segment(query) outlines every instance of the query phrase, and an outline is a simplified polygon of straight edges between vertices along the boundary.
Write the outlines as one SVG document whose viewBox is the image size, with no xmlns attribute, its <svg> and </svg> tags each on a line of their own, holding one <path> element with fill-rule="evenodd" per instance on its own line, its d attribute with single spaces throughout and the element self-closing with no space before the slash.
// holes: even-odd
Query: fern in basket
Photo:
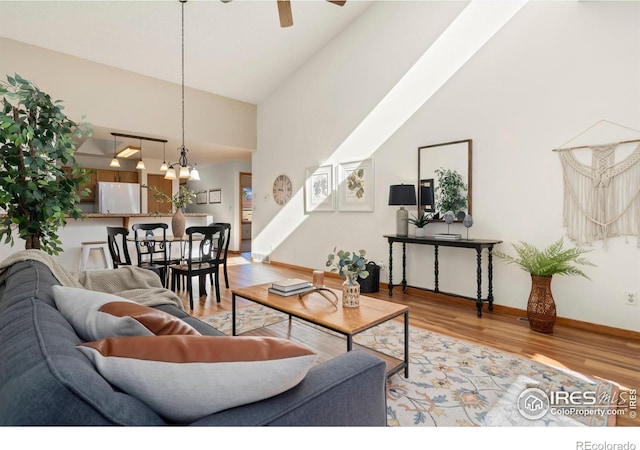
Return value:
<svg viewBox="0 0 640 450">
<path fill-rule="evenodd" d="M 493 254 L 509 263 L 515 264 L 531 274 L 537 276 L 550 277 L 554 275 L 577 275 L 590 279 L 577 265 L 596 266 L 581 255 L 592 251 L 581 248 L 575 248 L 563 249 L 563 239 L 561 238 L 545 249 L 541 250 L 530 244 L 522 241 L 518 244 L 512 244 L 519 257 L 514 257 L 498 251 Z"/>
</svg>

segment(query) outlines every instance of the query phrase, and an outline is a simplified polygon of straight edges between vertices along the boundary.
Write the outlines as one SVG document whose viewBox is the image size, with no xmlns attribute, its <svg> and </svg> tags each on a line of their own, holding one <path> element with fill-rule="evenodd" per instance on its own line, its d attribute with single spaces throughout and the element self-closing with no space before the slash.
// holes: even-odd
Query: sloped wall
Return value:
<svg viewBox="0 0 640 450">
<path fill-rule="evenodd" d="M 371 260 L 387 263 L 389 249 L 383 234 L 395 233 L 395 208 L 387 205 L 390 184 L 417 182 L 417 147 L 466 138 L 473 138 L 473 226 L 469 237 L 503 239 L 500 250 L 511 252 L 511 243 L 523 240 L 544 247 L 565 234 L 562 222 L 562 171 L 554 149 L 603 118 L 640 130 L 640 4 L 636 2 L 529 2 L 428 101 L 385 142 L 352 151 L 352 161 L 372 155 L 375 162 L 375 203 L 373 213 L 333 212 L 304 214 L 303 190 L 306 168 L 323 164 L 446 27 L 467 5 L 461 2 L 376 2 L 359 20 L 312 59 L 266 101 L 258 105 L 258 149 L 253 158 L 255 211 L 254 216 L 254 252 L 274 260 L 311 268 L 322 268 L 332 248 L 366 249 Z M 624 291 L 640 291 L 640 250 L 635 239 L 617 238 L 594 244 L 590 258 L 598 267 L 586 269 L 592 279 L 556 277 L 552 283 L 559 316 L 631 330 L 640 331 L 640 307 L 625 305 Z M 474 296 L 476 291 L 475 256 L 471 250 L 441 249 L 440 288 Z M 524 309 L 531 284 L 528 273 L 495 260 L 494 283 L 496 303 Z M 408 279 L 412 285 L 433 287 L 433 248 L 408 246 Z M 286 207 L 276 206 L 270 191 L 274 178 L 282 172 L 292 179 L 295 195 Z M 428 234 L 446 231 L 446 225 L 429 225 Z M 397 249 L 394 280 L 400 279 L 400 255 Z M 380 278 L 389 278 L 385 267 Z"/>
</svg>

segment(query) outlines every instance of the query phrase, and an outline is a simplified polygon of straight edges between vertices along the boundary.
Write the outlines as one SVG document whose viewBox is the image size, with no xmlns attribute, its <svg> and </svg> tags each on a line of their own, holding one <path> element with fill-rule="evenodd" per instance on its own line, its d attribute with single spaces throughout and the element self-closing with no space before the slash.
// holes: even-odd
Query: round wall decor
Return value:
<svg viewBox="0 0 640 450">
<path fill-rule="evenodd" d="M 292 185 L 291 181 L 288 176 L 284 175 L 278 175 L 274 181 L 273 186 L 273 197 L 276 203 L 281 206 L 287 203 L 291 199 L 292 193 Z"/>
</svg>

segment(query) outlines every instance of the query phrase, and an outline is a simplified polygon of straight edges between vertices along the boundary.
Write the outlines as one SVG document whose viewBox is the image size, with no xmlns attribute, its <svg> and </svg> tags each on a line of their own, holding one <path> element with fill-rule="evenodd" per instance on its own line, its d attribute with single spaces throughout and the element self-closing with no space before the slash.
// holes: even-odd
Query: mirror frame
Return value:
<svg viewBox="0 0 640 450">
<path fill-rule="evenodd" d="M 463 140 L 453 141 L 429 145 L 418 147 L 418 161 L 417 200 L 417 213 L 419 218 L 421 211 L 421 188 L 420 190 L 421 182 L 421 162 L 423 150 L 433 149 L 433 148 L 466 143 L 468 147 L 467 156 L 468 169 L 467 170 L 467 192 L 468 196 L 467 201 L 468 206 L 467 210 L 467 214 L 472 215 L 472 153 L 473 143 L 472 139 L 465 139 Z M 441 222 L 445 220 L 441 218 L 439 219 L 430 219 L 430 221 Z M 460 222 L 457 218 L 455 222 Z M 425 156 L 425 160 L 429 158 Z"/>
</svg>

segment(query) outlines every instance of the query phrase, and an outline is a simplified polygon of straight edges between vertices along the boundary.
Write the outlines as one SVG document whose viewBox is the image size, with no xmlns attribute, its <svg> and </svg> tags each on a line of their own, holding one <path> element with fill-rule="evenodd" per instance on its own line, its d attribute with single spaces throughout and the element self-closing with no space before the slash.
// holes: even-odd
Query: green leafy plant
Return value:
<svg viewBox="0 0 640 450">
<path fill-rule="evenodd" d="M 436 210 L 442 215 L 451 210 L 455 215 L 460 211 L 466 210 L 467 204 L 467 187 L 462 177 L 457 171 L 441 168 L 434 171 L 438 178 L 436 186 L 435 195 Z"/>
<path fill-rule="evenodd" d="M 416 215 L 411 214 L 411 217 L 408 219 L 410 223 L 414 224 L 416 227 L 421 228 L 429 224 L 429 220 L 433 218 L 432 214 L 428 213 L 424 210 L 422 210 L 419 217 L 415 216 Z"/>
<path fill-rule="evenodd" d="M 587 249 L 577 248 L 564 249 L 563 239 L 561 238 L 546 248 L 541 250 L 528 243 L 522 241 L 517 244 L 512 244 L 518 256 L 514 257 L 498 251 L 494 252 L 494 255 L 508 262 L 519 266 L 532 275 L 547 277 L 555 275 L 577 275 L 590 279 L 577 265 L 590 266 L 596 266 L 581 255 L 592 251 Z"/>
<path fill-rule="evenodd" d="M 340 250 L 336 251 L 335 247 L 333 253 L 329 254 L 326 263 L 326 267 L 331 267 L 331 272 L 337 272 L 342 277 L 348 277 L 355 275 L 363 279 L 367 278 L 369 275 L 366 264 L 367 264 L 367 259 L 365 258 L 366 252 L 365 250 L 359 250 L 358 253 Z"/>
<path fill-rule="evenodd" d="M 155 186 L 142 185 L 141 187 L 149 189 L 152 191 L 153 198 L 158 201 L 170 203 L 173 207 L 174 211 L 178 209 L 183 208 L 192 203 L 196 193 L 185 185 L 181 185 L 177 193 L 170 196 L 156 188 Z"/>
<path fill-rule="evenodd" d="M 63 112 L 64 107 L 61 101 L 53 101 L 50 96 L 19 75 L 7 76 L 7 82 L 0 82 L 0 92 L 3 113 L 0 117 L 0 207 L 6 211 L 6 217 L 0 221 L 0 239 L 4 238 L 4 243 L 14 244 L 12 231 L 17 230 L 18 238 L 25 239 L 25 249 L 40 249 L 50 254 L 57 255 L 63 250 L 57 232 L 69 217 L 76 219 L 85 216 L 76 204 L 80 201 L 79 195 L 88 195 L 89 189 L 80 187 L 89 181 L 88 172 L 76 162 L 74 155 L 76 149 L 74 138 L 92 134 L 85 123 L 77 123 L 67 117 Z"/>
</svg>

